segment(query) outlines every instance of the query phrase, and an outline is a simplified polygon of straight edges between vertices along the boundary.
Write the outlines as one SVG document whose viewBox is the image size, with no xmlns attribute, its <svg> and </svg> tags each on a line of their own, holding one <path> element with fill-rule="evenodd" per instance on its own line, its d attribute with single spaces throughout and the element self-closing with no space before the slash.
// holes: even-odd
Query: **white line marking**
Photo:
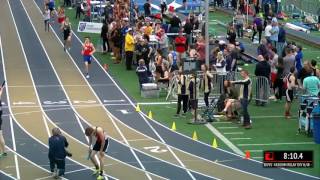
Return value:
<svg viewBox="0 0 320 180">
<path fill-rule="evenodd" d="M 13 126 L 12 120 L 11 116 L 9 117 L 10 121 L 10 127 L 12 138 L 13 147 L 14 151 L 16 151 L 16 147 L 15 136 Z M 0 40 L 1 56 L 3 66 L 4 78 L 6 81 L 7 77 L 6 79 L 6 74 L 4 73 L 6 73 L 4 65 L 5 63 L 4 54 L 3 50 L 2 39 L 0 35 Z M 20 173 L 18 160 L 16 155 L 15 154 L 14 158 L 16 166 L 16 173 L 17 179 L 20 179 Z M 7 93 L 8 95 L 8 90 L 7 86 L 5 86 Z M 7 98 L 7 102 L 10 102 L 9 99 L 10 98 Z"/>
<path fill-rule="evenodd" d="M 62 85 L 38 85 L 35 87 L 40 88 L 48 88 L 55 87 L 59 87 Z M 31 88 L 34 86 L 24 86 L 16 85 L 12 85 L 7 87 L 14 88 Z M 86 85 L 79 85 L 73 84 L 75 85 L 70 84 L 72 85 L 63 85 L 66 87 L 86 87 Z M 109 84 L 94 84 L 91 86 L 113 86 L 115 85 L 111 83 Z"/>
<path fill-rule="evenodd" d="M 17 151 L 16 146 L 15 138 L 15 134 L 14 132 L 12 119 L 10 116 L 9 120 L 10 118 L 10 126 L 12 138 L 13 148 L 14 151 Z M 18 160 L 17 155 L 15 155 L 14 158 L 16 166 L 16 173 L 17 179 L 21 179 L 20 176 L 20 172 Z"/>
<path fill-rule="evenodd" d="M 135 139 L 129 140 L 127 141 L 132 142 L 145 141 L 154 141 L 148 138 L 143 138 L 145 139 Z"/>
<path fill-rule="evenodd" d="M 164 105 L 177 104 L 177 102 L 141 102 L 136 104 L 143 105 Z"/>
<path fill-rule="evenodd" d="M 0 170 L 0 173 L 4 174 L 6 176 L 10 177 L 11 179 L 18 180 L 10 174 L 5 173 L 4 171 Z"/>
<path fill-rule="evenodd" d="M 283 143 L 276 143 L 260 144 L 236 144 L 239 146 L 266 146 L 281 145 L 303 145 L 310 144 L 315 145 L 315 143 L 313 142 L 287 142 L 287 143 L 285 142 Z"/>
<path fill-rule="evenodd" d="M 244 134 L 244 132 L 227 132 L 222 134 L 229 135 L 240 134 Z"/>
<path fill-rule="evenodd" d="M 206 124 L 205 126 L 214 134 L 220 139 L 230 148 L 236 153 L 243 156 L 244 154 L 240 149 L 233 144 L 224 136 L 215 128 L 210 124 Z"/>
<path fill-rule="evenodd" d="M 57 78 L 60 84 L 62 85 L 62 83 L 57 73 L 45 48 L 42 42 L 34 25 L 33 24 L 29 15 L 21 0 L 20 0 L 23 7 L 34 30 L 35 33 L 48 59 L 51 66 L 54 71 Z M 81 72 L 71 55 L 70 55 L 68 51 L 67 52 L 67 53 L 72 60 L 72 61 L 77 69 L 78 69 L 82 77 L 85 81 L 90 89 L 91 89 L 93 93 L 96 97 L 99 103 L 103 105 L 103 104 L 97 96 L 95 92 L 94 92 L 92 88 L 89 84 L 87 80 Z M 131 147 L 130 150 L 138 162 L 141 167 L 144 171 L 148 179 L 150 180 L 152 179 L 148 172 L 147 172 L 145 168 L 138 157 L 132 149 Z M 126 140 L 119 128 L 115 123 L 111 117 L 110 118 L 111 120 L 117 130 L 123 139 L 126 141 Z M 53 32 L 60 43 L 63 44 L 57 35 L 55 31 L 52 27 L 50 27 L 52 31 Z M 69 102 L 70 102 L 70 99 L 67 94 L 63 86 L 61 86 Z M 41 11 L 34 0 L 33 2 L 34 4 L 38 9 L 41 13 Z M 106 106 L 102 106 L 106 111 L 107 112 L 108 112 L 105 107 Z M 129 144 L 128 142 L 125 143 Z"/>
<path fill-rule="evenodd" d="M 48 134 L 48 137 L 52 136 L 51 135 L 47 121 L 43 113 L 42 117 L 45 125 L 46 130 Z"/>
<path fill-rule="evenodd" d="M 253 138 L 251 138 L 230 138 L 230 140 L 249 140 Z"/>
<path fill-rule="evenodd" d="M 240 127 L 216 127 L 219 129 L 235 129 Z"/>
<path fill-rule="evenodd" d="M 16 30 L 21 47 L 25 60 L 29 73 L 31 81 L 32 81 L 34 92 L 37 98 L 38 103 L 41 104 L 39 96 L 35 87 L 35 85 L 31 72 L 29 65 L 24 49 L 19 32 L 14 18 L 10 4 L 8 0 L 7 0 L 9 7 L 13 20 Z M 17 120 L 14 121 L 19 125 L 19 127 L 22 129 L 31 137 L 38 142 L 48 148 L 48 146 L 47 145 L 43 143 L 32 135 L 21 126 Z M 34 27 L 26 10 L 23 3 L 20 0 L 20 2 L 26 13 L 30 22 L 31 22 L 32 27 L 34 28 Z M 84 167 L 88 167 L 70 158 L 67 158 L 74 162 Z M 43 111 L 42 107 L 40 105 L 40 110 L 45 114 Z M 9 93 L 7 90 L 7 95 L 9 99 Z M 10 107 L 9 109 L 12 114 L 12 111 Z M 8 98 L 8 102 L 10 102 L 9 100 Z M 36 37 L 40 38 L 38 36 Z M 48 132 L 49 134 L 51 133 L 49 132 Z M 35 34 L 38 35 L 37 33 Z M 45 121 L 44 122 L 45 124 Z"/>
<path fill-rule="evenodd" d="M 216 122 L 212 122 L 212 124 L 231 124 L 232 122 L 218 121 L 214 121 Z"/>
</svg>

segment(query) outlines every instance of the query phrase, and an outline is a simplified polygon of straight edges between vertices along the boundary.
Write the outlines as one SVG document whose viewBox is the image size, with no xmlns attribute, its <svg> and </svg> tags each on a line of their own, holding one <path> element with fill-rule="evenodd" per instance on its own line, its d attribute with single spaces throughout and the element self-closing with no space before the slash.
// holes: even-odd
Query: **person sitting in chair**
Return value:
<svg viewBox="0 0 320 180">
<path fill-rule="evenodd" d="M 222 114 L 226 114 L 228 118 L 230 118 L 234 117 L 235 114 L 234 113 L 232 110 L 238 108 L 235 108 L 236 102 L 239 97 L 239 95 L 236 89 L 231 83 L 230 81 L 224 81 L 224 85 L 225 101 L 225 106 L 221 113 Z"/>
<path fill-rule="evenodd" d="M 146 68 L 145 63 L 143 59 L 140 59 L 139 61 L 139 65 L 136 70 L 136 72 L 138 76 L 139 81 L 140 89 L 142 88 L 142 84 L 147 83 L 149 82 L 148 71 L 147 66 Z"/>
</svg>

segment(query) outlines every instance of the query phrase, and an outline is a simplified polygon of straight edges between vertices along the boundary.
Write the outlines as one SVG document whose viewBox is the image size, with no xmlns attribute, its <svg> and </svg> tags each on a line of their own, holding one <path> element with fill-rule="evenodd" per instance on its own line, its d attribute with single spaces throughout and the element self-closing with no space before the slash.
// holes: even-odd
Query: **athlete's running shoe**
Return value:
<svg viewBox="0 0 320 180">
<path fill-rule="evenodd" d="M 92 175 L 99 175 L 99 171 L 100 173 L 99 169 L 95 169 Z"/>
<path fill-rule="evenodd" d="M 99 175 L 97 178 L 97 180 L 103 180 L 104 178 L 104 176 Z"/>
<path fill-rule="evenodd" d="M 88 80 L 90 78 L 89 74 L 87 74 L 86 77 Z"/>
</svg>

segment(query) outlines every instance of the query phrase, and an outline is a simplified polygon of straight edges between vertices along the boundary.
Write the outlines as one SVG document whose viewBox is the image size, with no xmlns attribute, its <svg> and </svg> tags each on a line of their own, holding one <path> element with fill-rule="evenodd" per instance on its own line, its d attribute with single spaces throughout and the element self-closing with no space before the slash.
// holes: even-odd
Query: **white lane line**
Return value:
<svg viewBox="0 0 320 180">
<path fill-rule="evenodd" d="M 257 159 L 263 159 L 263 157 L 259 156 L 254 156 L 250 158 Z"/>
<path fill-rule="evenodd" d="M 12 178 L 10 179 L 18 180 L 10 174 L 5 173 L 4 171 L 0 170 L 0 173 L 4 174 L 6 176 Z"/>
<path fill-rule="evenodd" d="M 25 53 L 24 49 L 19 32 L 14 18 L 10 4 L 8 0 L 7 0 L 9 7 L 13 20 L 13 21 L 15 25 L 16 31 L 18 35 L 18 37 L 21 47 L 26 63 L 29 73 L 33 86 L 34 91 L 37 98 L 38 103 L 41 104 L 39 96 L 35 87 L 34 79 L 33 79 L 29 64 Z M 35 140 L 41 144 L 48 148 L 48 146 L 47 145 L 43 143 L 32 135 L 21 126 L 17 120 L 15 120 L 15 121 L 23 131 Z M 25 8 L 23 3 L 20 1 L 21 4 L 25 11 L 32 26 L 34 26 L 33 25 L 27 12 Z M 70 158 L 67 158 L 79 165 L 85 167 L 89 167 L 76 161 Z M 42 114 L 44 114 L 49 120 L 49 117 L 47 117 L 41 106 L 37 107 L 41 110 Z M 49 134 L 50 137 L 50 131 L 48 132 L 48 128 L 46 128 L 47 129 L 47 133 Z M 11 107 L 10 109 L 9 107 L 10 112 L 12 113 Z M 44 118 L 43 120 L 46 125 L 46 122 Z M 7 95 L 9 98 L 9 94 L 7 91 Z M 8 102 L 10 102 L 9 100 L 8 98 Z M 36 35 L 38 35 L 37 32 Z M 10 105 L 8 106 L 10 107 Z"/>
<path fill-rule="evenodd" d="M 235 129 L 240 127 L 216 127 L 219 129 Z"/>
<path fill-rule="evenodd" d="M 227 132 L 222 134 L 229 135 L 233 135 L 240 134 L 244 134 L 244 132 Z"/>
<path fill-rule="evenodd" d="M 230 140 L 249 140 L 253 138 L 248 138 L 244 137 L 242 138 L 238 137 L 240 138 L 236 137 L 238 138 L 230 138 Z"/>
<path fill-rule="evenodd" d="M 218 121 L 214 121 L 216 122 L 212 122 L 212 124 L 231 124 L 232 122 Z"/>
<path fill-rule="evenodd" d="M 78 70 L 85 81 L 88 85 L 88 86 L 96 97 L 98 101 L 102 104 L 103 104 L 100 99 L 90 85 L 90 84 L 87 79 L 86 79 L 81 71 L 75 62 L 73 58 L 67 50 L 67 53 L 72 60 L 75 66 Z M 140 160 L 139 161 L 138 157 L 132 149 L 133 148 L 129 147 L 131 152 L 132 152 L 141 166 L 144 170 L 148 178 L 151 179 L 150 175 L 147 172 L 144 167 Z M 192 173 L 186 167 L 181 161 L 180 159 L 177 159 L 179 163 L 181 163 L 182 166 L 187 172 L 192 179 L 195 179 Z M 124 141 L 129 145 L 129 144 L 118 127 L 115 123 L 112 117 L 110 117 L 111 120 L 114 125 L 119 132 L 121 136 L 122 136 Z M 61 44 L 63 44 L 52 27 L 51 28 L 52 30 Z M 108 116 L 112 116 L 110 115 L 111 113 L 104 107 L 106 106 L 103 106 L 105 110 L 106 111 Z M 177 157 L 174 153 L 175 152 L 171 151 L 174 156 Z M 41 11 L 37 5 L 38 4 L 35 4 L 38 8 L 40 12 L 42 12 Z M 170 150 L 169 146 L 168 149 Z M 99 62 L 98 64 L 100 65 Z M 167 163 L 169 163 L 168 161 Z M 198 171 L 197 173 L 199 173 Z"/>
<path fill-rule="evenodd" d="M 312 145 L 316 143 L 313 142 L 285 142 L 281 143 L 274 143 L 258 144 L 236 144 L 239 146 L 266 146 L 281 145 L 303 145 L 312 144 Z"/>
<path fill-rule="evenodd" d="M 233 144 L 224 136 L 215 128 L 210 124 L 206 124 L 205 126 L 214 134 L 221 140 L 231 149 L 236 153 L 243 156 L 244 154 L 240 149 Z"/>
<path fill-rule="evenodd" d="M 15 134 L 14 132 L 12 119 L 10 116 L 9 120 L 10 118 L 10 126 L 12 138 L 13 148 L 14 151 L 17 151 L 16 146 L 15 138 Z M 20 176 L 20 169 L 18 161 L 17 155 L 15 155 L 14 158 L 16 166 L 16 173 L 17 179 L 21 179 Z"/>
<path fill-rule="evenodd" d="M 55 69 L 47 52 L 42 42 L 34 25 L 32 22 L 30 17 L 24 5 L 21 0 L 20 0 L 23 7 L 25 11 L 37 37 L 51 65 L 52 69 L 53 69 L 58 80 L 61 85 L 61 87 L 63 90 L 69 102 L 71 102 L 66 92 L 58 74 Z M 68 56 L 70 57 L 75 66 L 78 70 L 80 73 L 80 74 L 87 84 L 88 86 L 96 97 L 98 101 L 102 106 L 103 104 L 96 94 L 93 90 L 89 83 L 80 70 L 72 57 L 68 51 L 67 52 Z M 129 148 L 135 158 L 138 162 L 140 166 L 143 170 L 145 173 L 148 179 L 150 180 L 152 179 L 149 173 L 145 168 L 136 154 L 132 149 L 133 148 Z M 110 117 L 111 120 L 114 126 L 117 130 L 123 139 L 126 141 L 126 140 L 123 134 L 120 130 L 119 128 L 112 118 Z M 57 35 L 55 31 L 52 27 L 50 27 L 52 31 L 53 32 L 60 43 L 63 44 Z M 41 11 L 34 0 L 33 2 L 34 4 L 38 9 L 41 13 Z M 104 105 L 103 107 L 107 113 L 108 115 L 108 112 Z M 125 143 L 129 144 L 128 142 Z"/>
</svg>

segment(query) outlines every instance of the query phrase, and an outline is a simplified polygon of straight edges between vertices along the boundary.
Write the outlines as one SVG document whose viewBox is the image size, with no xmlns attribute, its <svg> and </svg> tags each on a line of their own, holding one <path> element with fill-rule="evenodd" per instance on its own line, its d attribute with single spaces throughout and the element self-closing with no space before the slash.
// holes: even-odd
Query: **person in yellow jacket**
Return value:
<svg viewBox="0 0 320 180">
<path fill-rule="evenodd" d="M 130 27 L 127 31 L 127 33 L 125 37 L 125 47 L 126 63 L 126 69 L 128 70 L 132 70 L 132 66 L 131 68 L 133 58 L 133 54 L 135 46 L 135 43 L 133 35 L 133 29 L 131 28 Z"/>
</svg>

